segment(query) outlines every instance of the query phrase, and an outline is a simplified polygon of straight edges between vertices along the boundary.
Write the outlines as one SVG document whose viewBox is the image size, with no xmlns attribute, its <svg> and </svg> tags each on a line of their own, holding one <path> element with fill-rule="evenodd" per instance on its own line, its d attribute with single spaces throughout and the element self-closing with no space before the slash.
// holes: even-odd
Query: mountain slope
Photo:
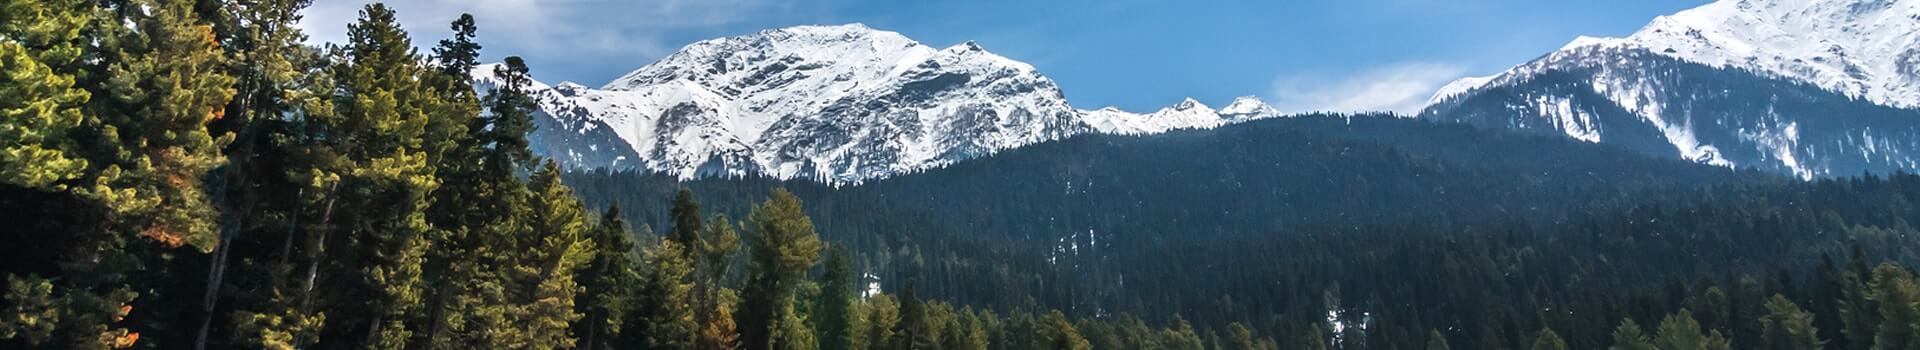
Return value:
<svg viewBox="0 0 1920 350">
<path fill-rule="evenodd" d="M 682 186 L 694 188 L 712 208 L 747 208 L 773 186 L 789 187 L 806 199 L 821 229 L 838 239 L 881 239 L 904 233 L 949 233 L 961 236 L 993 235 L 988 239 L 1054 239 L 1093 232 L 1118 239 L 1160 239 L 1287 232 L 1309 227 L 1406 220 L 1434 225 L 1504 223 L 1517 218 L 1552 220 L 1599 206 L 1642 199 L 1657 189 L 1773 179 L 1709 166 L 1643 156 L 1614 147 L 1388 116 L 1320 116 L 1262 120 L 1210 129 L 1183 130 L 1153 135 L 1086 135 L 1007 151 L 991 157 L 960 162 L 947 167 L 842 188 L 763 178 L 680 181 L 668 175 L 583 173 L 568 180 L 593 204 L 645 202 L 667 197 Z M 633 215 L 666 215 L 663 210 Z"/>
<path fill-rule="evenodd" d="M 1920 165 L 1920 111 L 1899 107 L 1914 105 L 1920 95 L 1907 92 L 1920 84 L 1886 57 L 1898 55 L 1886 42 L 1903 40 L 1911 44 L 1920 21 L 1891 22 L 1887 17 L 1912 12 L 1920 1 L 1813 2 L 1788 0 L 1728 0 L 1660 18 L 1628 38 L 1580 38 L 1564 48 L 1495 76 L 1464 79 L 1441 89 L 1422 117 L 1560 135 L 1584 141 L 1615 144 L 1642 152 L 1719 166 L 1756 168 L 1807 178 L 1917 169 Z M 1807 45 L 1824 45 L 1832 50 L 1810 52 Z M 1847 52 L 1870 52 L 1875 57 L 1857 57 Z M 1859 32 L 1869 28 L 1889 34 Z"/>
<path fill-rule="evenodd" d="M 1030 65 L 993 54 L 972 41 L 945 48 L 932 48 L 895 33 L 855 25 L 803 26 L 698 42 L 596 89 L 570 83 L 535 87 L 546 119 L 533 137 L 542 144 L 535 149 L 577 168 L 643 169 L 683 178 L 761 176 L 842 184 L 855 183 L 925 170 L 1010 149 L 1086 133 L 1147 134 L 1179 129 L 1216 127 L 1227 123 L 1279 116 L 1258 99 L 1237 100 L 1238 114 L 1226 116 L 1191 100 L 1157 113 L 1141 115 L 1116 110 L 1080 111 L 1069 105 L 1059 87 Z M 476 71 L 476 79 L 486 80 L 486 71 Z"/>
</svg>

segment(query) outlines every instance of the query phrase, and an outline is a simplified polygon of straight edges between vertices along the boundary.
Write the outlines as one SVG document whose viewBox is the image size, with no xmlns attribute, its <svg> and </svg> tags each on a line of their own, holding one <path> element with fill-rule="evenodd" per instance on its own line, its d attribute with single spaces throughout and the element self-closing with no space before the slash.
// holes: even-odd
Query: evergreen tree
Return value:
<svg viewBox="0 0 1920 350">
<path fill-rule="evenodd" d="M 1625 320 L 1612 332 L 1613 344 L 1609 349 L 1616 350 L 1654 350 L 1658 349 L 1653 344 L 1653 340 L 1645 334 L 1641 326 L 1630 318 Z"/>
<path fill-rule="evenodd" d="M 741 248 L 740 238 L 734 229 L 735 225 L 724 215 L 716 213 L 705 225 L 706 232 L 701 240 L 701 270 L 706 273 L 703 277 L 706 284 L 712 285 L 716 289 L 725 284 L 727 277 L 731 271 L 734 258 Z"/>
<path fill-rule="evenodd" d="M 82 56 L 81 31 L 87 20 L 87 2 L 75 0 L 18 0 L 0 4 L 0 39 L 0 72 L 10 79 L 0 80 L 0 184 L 50 191 L 64 191 L 81 177 L 88 164 L 67 136 L 71 129 L 81 126 L 86 117 L 81 107 L 90 99 L 90 93 L 76 86 L 76 72 L 71 69 Z"/>
<path fill-rule="evenodd" d="M 965 335 L 959 345 L 948 347 L 948 350 L 987 350 L 989 346 L 989 336 L 986 323 L 979 314 L 969 309 L 962 313 L 962 315 L 960 327 L 965 327 Z"/>
<path fill-rule="evenodd" d="M 692 190 L 685 188 L 681 188 L 674 198 L 670 213 L 673 225 L 667 238 L 682 242 L 702 242 L 701 237 L 704 231 L 700 204 L 694 199 Z M 690 256 L 694 254 L 694 250 L 701 246 L 688 245 L 681 247 L 689 250 L 685 253 Z"/>
<path fill-rule="evenodd" d="M 899 302 L 899 312 L 900 318 L 893 331 L 894 337 L 888 341 L 888 349 L 913 350 L 917 349 L 924 350 L 937 348 L 937 336 L 933 331 L 933 325 L 928 314 L 926 305 L 917 297 L 917 277 L 909 277 L 903 289 Z"/>
<path fill-rule="evenodd" d="M 810 219 L 805 213 L 798 198 L 784 189 L 776 188 L 765 202 L 750 213 L 748 226 L 752 235 L 748 251 L 750 276 L 743 297 L 743 311 L 739 320 L 745 348 L 749 350 L 771 350 L 779 340 L 777 333 L 783 326 L 775 323 L 793 320 L 795 291 L 805 272 L 814 265 L 821 251 L 821 243 Z"/>
<path fill-rule="evenodd" d="M 1556 333 L 1550 329 L 1543 329 L 1535 338 L 1531 348 L 1535 350 L 1564 350 L 1568 348 L 1564 340 Z"/>
<path fill-rule="evenodd" d="M 634 268 L 637 264 L 634 258 L 635 246 L 632 233 L 621 216 L 618 204 L 608 208 L 592 231 L 590 238 L 598 249 L 593 260 L 580 273 L 579 280 L 584 282 L 585 292 L 581 295 L 580 313 L 584 316 L 581 322 L 574 327 L 574 333 L 581 337 L 579 348 L 587 350 L 608 349 L 614 348 L 613 340 L 618 338 L 624 329 L 621 321 L 636 301 L 630 299 L 643 281 Z"/>
<path fill-rule="evenodd" d="M 274 218 L 284 214 L 284 205 L 297 200 L 291 193 L 294 186 L 281 181 L 286 170 L 272 159 L 287 154 L 274 144 L 271 133 L 288 121 L 285 116 L 300 113 L 305 103 L 318 98 L 304 93 L 303 78 L 308 73 L 301 68 L 314 59 L 305 43 L 306 36 L 298 26 L 301 11 L 311 4 L 311 0 L 273 0 L 246 3 L 230 2 L 213 3 L 198 2 L 196 10 L 211 23 L 217 40 L 227 59 L 223 68 L 234 80 L 234 96 L 225 107 L 224 116 L 207 126 L 216 133 L 233 133 L 236 139 L 225 148 L 226 165 L 209 176 L 210 195 L 220 212 L 219 241 L 210 257 L 199 310 L 199 327 L 193 348 L 202 349 L 219 340 L 213 337 L 220 306 L 229 303 L 221 299 L 234 291 L 227 289 L 230 266 L 242 234 L 250 229 L 276 224 Z M 251 317 L 243 312 L 235 328 L 244 328 Z M 269 252 L 243 252 L 240 256 L 269 256 Z M 284 278 L 284 271 L 275 271 L 272 279 Z"/>
<path fill-rule="evenodd" d="M 700 327 L 695 321 L 691 279 L 693 264 L 684 253 L 681 243 L 672 239 L 666 239 L 647 251 L 645 259 L 650 267 L 644 282 L 645 290 L 638 312 L 642 320 L 638 334 L 644 334 L 647 347 L 651 349 L 694 349 Z"/>
<path fill-rule="evenodd" d="M 1172 324 L 1171 328 L 1167 330 L 1162 343 L 1167 349 L 1174 350 L 1202 350 L 1206 347 L 1198 333 L 1189 322 L 1179 315 L 1175 315 Z"/>
<path fill-rule="evenodd" d="M 262 149 L 262 160 L 273 159 L 280 162 L 263 170 L 262 176 L 249 178 L 274 183 L 257 189 L 273 189 L 277 192 L 261 214 L 286 221 L 264 225 L 280 235 L 260 238 L 279 241 L 279 248 L 259 260 L 264 263 L 265 285 L 254 287 L 267 297 L 255 304 L 238 306 L 234 319 L 234 338 L 242 345 L 273 349 L 293 349 L 311 345 L 318 340 L 326 322 L 326 310 L 315 306 L 314 300 L 319 280 L 319 267 L 326 255 L 326 242 L 333 232 L 327 227 L 337 201 L 338 178 L 318 170 L 334 153 L 312 146 L 324 144 L 319 132 L 326 130 L 326 121 L 337 116 L 333 109 L 336 84 L 331 70 L 337 57 L 323 54 L 316 49 L 295 50 L 287 56 L 296 73 L 286 100 L 293 111 L 262 132 L 270 149 Z"/>
<path fill-rule="evenodd" d="M 1296 348 L 1306 350 L 1324 350 L 1329 349 L 1329 344 L 1325 336 L 1325 330 L 1321 327 L 1319 323 L 1314 323 L 1309 328 L 1305 335 L 1300 340 L 1300 345 Z"/>
<path fill-rule="evenodd" d="M 1430 330 L 1428 334 L 1426 346 L 1426 350 L 1451 350 L 1445 336 L 1437 330 Z"/>
<path fill-rule="evenodd" d="M 884 294 L 880 294 L 867 299 L 864 308 L 867 312 L 865 330 L 861 332 L 864 336 L 856 344 L 855 349 L 891 349 L 892 339 L 896 337 L 895 331 L 901 319 L 900 304 L 891 296 Z"/>
<path fill-rule="evenodd" d="M 1702 334 L 1702 329 L 1698 322 L 1693 319 L 1691 311 L 1683 309 L 1676 314 L 1670 315 L 1663 319 L 1656 334 L 1653 339 L 1654 346 L 1660 349 L 1692 349 L 1715 350 L 1730 349 L 1730 342 L 1717 331 Z"/>
<path fill-rule="evenodd" d="M 1239 350 L 1257 350 L 1255 338 L 1251 330 L 1244 325 L 1237 322 L 1229 323 L 1228 332 L 1230 335 L 1229 342 L 1226 349 Z"/>
<path fill-rule="evenodd" d="M 857 297 L 854 290 L 854 277 L 851 270 L 849 253 L 845 246 L 835 245 L 829 252 L 826 261 L 826 269 L 821 278 L 823 288 L 818 304 L 818 339 L 822 350 L 849 350 L 853 343 L 855 314 L 854 303 Z"/>
<path fill-rule="evenodd" d="M 1920 338 L 1915 335 L 1915 322 L 1920 322 L 1920 310 L 1916 310 L 1916 303 L 1920 303 L 1920 282 L 1916 282 L 1910 272 L 1903 268 L 1892 264 L 1883 264 L 1873 269 L 1871 282 L 1867 285 L 1871 291 L 1870 298 L 1878 307 L 1879 325 L 1874 338 L 1874 348 L 1879 349 L 1906 349 L 1920 346 Z"/>
<path fill-rule="evenodd" d="M 702 326 L 696 348 L 702 350 L 731 350 L 739 348 L 740 344 L 738 331 L 733 320 L 732 308 L 727 304 L 715 304 L 708 317 L 710 321 Z"/>
<path fill-rule="evenodd" d="M 1090 342 L 1079 334 L 1079 333 L 1060 311 L 1054 310 L 1041 319 L 1035 330 L 1035 342 L 1031 348 L 1036 349 L 1065 350 L 1088 350 L 1092 349 Z"/>
<path fill-rule="evenodd" d="M 1769 313 L 1760 319 L 1763 330 L 1761 337 L 1762 349 L 1793 350 L 1803 350 L 1820 349 L 1825 342 L 1818 338 L 1817 330 L 1813 325 L 1813 315 L 1802 310 L 1795 304 L 1781 295 L 1775 294 L 1765 303 Z"/>
<path fill-rule="evenodd" d="M 93 113 L 84 139 L 90 140 L 88 163 L 96 177 L 87 192 L 107 205 L 124 229 L 168 248 L 189 245 L 205 253 L 217 246 L 216 211 L 208 197 L 203 179 L 211 170 L 225 163 L 220 150 L 232 141 L 232 134 L 218 134 L 208 129 L 208 124 L 225 116 L 225 107 L 234 94 L 234 79 L 225 72 L 226 58 L 214 38 L 211 26 L 197 17 L 192 0 L 144 0 L 112 5 L 108 10 L 129 15 L 125 18 L 100 20 L 106 36 L 92 53 L 99 55 L 98 85 L 89 86 Z M 142 11 L 115 11 L 134 8 Z"/>
<path fill-rule="evenodd" d="M 574 299 L 582 289 L 575 277 L 579 269 L 587 265 L 595 255 L 596 246 L 587 237 L 585 210 L 567 186 L 561 183 L 559 165 L 549 161 L 531 176 L 529 183 L 534 195 L 530 204 L 532 229 L 523 239 L 527 248 L 512 271 L 518 292 L 512 293 L 514 305 L 518 305 L 514 319 L 525 331 L 524 348 L 548 349 L 553 348 L 572 348 L 575 344 L 568 327 L 583 316 L 575 308 Z"/>
</svg>

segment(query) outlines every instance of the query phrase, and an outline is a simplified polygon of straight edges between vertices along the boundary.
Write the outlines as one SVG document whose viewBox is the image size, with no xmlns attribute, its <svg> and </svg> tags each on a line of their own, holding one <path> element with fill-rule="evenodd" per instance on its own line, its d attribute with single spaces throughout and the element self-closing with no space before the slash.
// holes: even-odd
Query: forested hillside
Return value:
<svg viewBox="0 0 1920 350">
<path fill-rule="evenodd" d="M 1920 175 L 1802 181 L 1640 156 L 1603 146 L 1387 117 L 1313 116 L 1151 136 L 1086 136 L 1024 148 L 924 173 L 841 187 L 750 179 L 680 182 L 652 175 L 570 172 L 530 152 L 532 66 L 510 57 L 491 73 L 495 85 L 476 90 L 470 79 L 481 50 L 473 17 L 456 18 L 436 43 L 410 38 L 389 6 L 366 6 L 343 44 L 311 47 L 295 27 L 306 1 L 0 0 L 0 241 L 0 349 L 1372 349 L 1376 348 L 1881 349 L 1920 346 L 1920 281 L 1909 267 L 1920 261 L 1911 218 L 1920 217 Z"/>
</svg>

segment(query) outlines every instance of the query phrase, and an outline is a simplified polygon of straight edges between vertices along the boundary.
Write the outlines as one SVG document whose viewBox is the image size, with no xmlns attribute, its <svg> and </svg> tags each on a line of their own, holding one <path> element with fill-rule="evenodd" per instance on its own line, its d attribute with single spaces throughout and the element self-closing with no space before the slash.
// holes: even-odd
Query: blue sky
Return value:
<svg viewBox="0 0 1920 350">
<path fill-rule="evenodd" d="M 793 25 L 859 23 L 899 33 L 939 48 L 973 39 L 992 52 L 1031 63 L 1060 84 L 1075 107 L 1092 109 L 1110 105 L 1136 111 L 1152 111 L 1190 96 L 1219 108 L 1237 96 L 1258 95 L 1284 110 L 1413 110 L 1438 86 L 1459 77 L 1495 73 L 1555 49 L 1579 35 L 1616 36 L 1628 35 L 1654 17 L 1705 4 L 1705 0 L 1232 0 L 1226 1 L 938 0 L 896 1 L 840 0 L 390 0 L 419 44 L 427 45 L 446 35 L 445 23 L 464 11 L 477 15 L 488 59 L 518 54 L 527 58 L 543 82 L 574 81 L 595 86 L 653 61 L 693 41 Z M 325 0 L 308 10 L 306 28 L 316 41 L 338 41 L 362 0 Z"/>
</svg>

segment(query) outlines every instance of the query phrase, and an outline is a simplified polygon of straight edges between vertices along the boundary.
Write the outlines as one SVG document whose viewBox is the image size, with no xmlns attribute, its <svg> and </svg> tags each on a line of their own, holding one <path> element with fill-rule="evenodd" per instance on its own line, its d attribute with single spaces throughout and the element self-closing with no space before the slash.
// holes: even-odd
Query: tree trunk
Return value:
<svg viewBox="0 0 1920 350">
<path fill-rule="evenodd" d="M 311 313 L 314 289 L 316 288 L 318 269 L 324 257 L 326 241 L 331 230 L 326 226 L 330 221 L 337 198 L 333 195 L 338 186 L 337 182 L 329 186 L 327 203 L 322 216 L 320 234 L 308 243 L 313 247 L 308 253 L 309 259 L 305 278 L 303 283 L 299 311 L 301 317 L 305 317 Z M 304 334 L 296 337 L 295 345 L 303 343 L 305 338 Z"/>
</svg>

